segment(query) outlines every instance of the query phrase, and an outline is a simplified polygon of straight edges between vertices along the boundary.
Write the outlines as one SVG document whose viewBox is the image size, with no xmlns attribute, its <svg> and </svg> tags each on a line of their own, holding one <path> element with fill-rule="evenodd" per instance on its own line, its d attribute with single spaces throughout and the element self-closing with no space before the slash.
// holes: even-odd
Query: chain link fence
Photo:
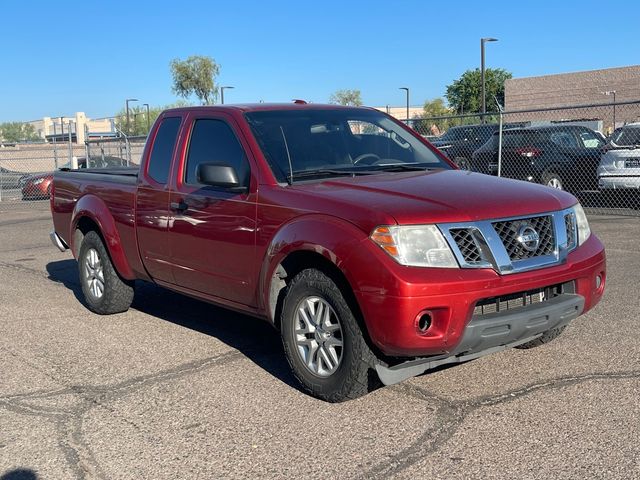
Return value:
<svg viewBox="0 0 640 480">
<path fill-rule="evenodd" d="M 565 190 L 575 195 L 590 213 L 609 214 L 640 215 L 640 101 L 618 103 L 583 105 L 551 109 L 507 111 L 482 115 L 474 114 L 411 119 L 409 123 L 416 131 L 428 139 L 460 167 L 471 171 L 542 184 L 552 188 Z"/>
<path fill-rule="evenodd" d="M 69 128 L 73 135 L 52 135 L 40 140 L 34 139 L 28 142 L 16 142 L 4 141 L 0 142 L 0 206 L 12 204 L 30 205 L 39 200 L 49 200 L 54 171 L 61 168 L 103 168 L 139 165 L 147 136 L 126 137 L 121 131 L 113 134 L 93 136 L 87 131 L 85 143 L 77 143 L 75 132 Z"/>
<path fill-rule="evenodd" d="M 508 111 L 483 115 L 473 114 L 410 119 L 408 123 L 462 168 L 485 174 L 538 183 L 568 191 L 576 196 L 590 213 L 640 215 L 640 101 L 582 105 L 551 109 Z M 139 164 L 147 136 L 127 136 L 118 130 L 97 135 L 85 131 L 85 142 L 78 144 L 74 135 L 54 136 L 40 143 L 0 143 L 0 204 L 48 199 L 54 170 L 61 168 L 98 168 Z"/>
</svg>

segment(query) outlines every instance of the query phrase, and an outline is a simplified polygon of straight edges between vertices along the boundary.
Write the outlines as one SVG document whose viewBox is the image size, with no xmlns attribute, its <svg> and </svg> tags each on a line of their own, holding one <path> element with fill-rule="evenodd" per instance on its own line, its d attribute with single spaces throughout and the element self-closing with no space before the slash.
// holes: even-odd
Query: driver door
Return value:
<svg viewBox="0 0 640 480">
<path fill-rule="evenodd" d="M 178 170 L 175 187 L 171 194 L 170 205 L 169 244 L 172 255 L 173 273 L 176 284 L 187 289 L 245 305 L 255 305 L 255 266 L 257 181 L 253 175 L 247 154 L 248 149 L 231 118 L 223 114 L 203 114 L 189 116 L 189 135 L 183 159 Z M 241 193 L 222 188 L 200 184 L 197 173 L 199 163 L 226 163 L 234 168 L 247 190 Z"/>
</svg>

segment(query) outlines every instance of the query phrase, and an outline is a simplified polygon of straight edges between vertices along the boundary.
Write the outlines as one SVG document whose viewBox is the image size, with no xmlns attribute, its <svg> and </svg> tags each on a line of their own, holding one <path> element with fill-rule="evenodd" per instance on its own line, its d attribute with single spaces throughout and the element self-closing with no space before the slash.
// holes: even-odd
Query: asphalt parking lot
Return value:
<svg viewBox="0 0 640 480">
<path fill-rule="evenodd" d="M 344 404 L 326 404 L 299 391 L 285 361 L 276 331 L 257 320 L 207 305 L 148 284 L 139 284 L 131 311 L 106 318 L 91 313 L 81 304 L 76 265 L 70 254 L 54 250 L 47 236 L 52 227 L 47 202 L 0 209 L 0 479 L 135 478 L 449 478 L 640 478 L 640 297 L 637 293 L 640 264 L 640 217 L 591 217 L 592 227 L 608 248 L 608 286 L 604 301 L 593 311 L 575 321 L 557 341 L 530 351 L 511 350 L 422 376 Z"/>
</svg>

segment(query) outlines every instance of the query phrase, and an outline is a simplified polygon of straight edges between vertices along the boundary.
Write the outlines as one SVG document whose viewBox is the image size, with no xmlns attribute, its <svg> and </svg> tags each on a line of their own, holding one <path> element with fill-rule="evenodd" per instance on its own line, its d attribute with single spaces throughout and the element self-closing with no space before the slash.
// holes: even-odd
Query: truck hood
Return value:
<svg viewBox="0 0 640 480">
<path fill-rule="evenodd" d="M 578 202 L 571 194 L 536 184 L 484 175 L 460 170 L 439 170 L 427 172 L 386 173 L 352 178 L 348 177 L 294 185 L 292 188 L 323 199 L 317 203 L 320 212 L 345 218 L 357 224 L 363 223 L 363 208 L 370 212 L 369 217 L 373 223 L 392 216 L 398 224 L 409 224 L 459 222 L 511 217 L 555 211 L 573 206 Z M 367 232 L 373 225 L 360 225 Z"/>
</svg>

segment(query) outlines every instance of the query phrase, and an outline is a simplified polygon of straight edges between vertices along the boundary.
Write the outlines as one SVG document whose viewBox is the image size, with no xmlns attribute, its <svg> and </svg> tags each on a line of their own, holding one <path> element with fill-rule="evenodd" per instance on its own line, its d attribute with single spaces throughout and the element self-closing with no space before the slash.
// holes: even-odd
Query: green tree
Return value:
<svg viewBox="0 0 640 480">
<path fill-rule="evenodd" d="M 186 99 L 194 95 L 205 105 L 214 103 L 218 93 L 218 87 L 215 82 L 216 78 L 219 73 L 220 67 L 213 58 L 206 56 L 189 56 L 186 60 L 175 59 L 170 62 L 170 67 L 173 80 L 172 92 Z"/>
<path fill-rule="evenodd" d="M 481 113 L 482 99 L 481 73 L 479 69 L 465 71 L 456 81 L 446 87 L 446 97 L 449 104 L 455 113 L 459 114 L 466 113 Z M 494 99 L 494 95 L 503 106 L 504 104 L 504 84 L 506 80 L 512 78 L 512 74 L 506 70 L 498 68 L 494 69 L 485 69 L 486 108 L 487 112 L 497 112 L 498 110 Z"/>
<path fill-rule="evenodd" d="M 1 124 L 0 125 L 0 139 L 5 142 L 15 143 L 20 142 L 36 141 L 41 140 L 32 124 L 17 122 L 6 122 Z"/>
<path fill-rule="evenodd" d="M 149 118 L 147 121 L 147 111 L 145 107 L 141 106 L 130 107 L 129 112 L 129 124 L 128 127 L 125 107 L 116 113 L 115 118 L 116 127 L 128 136 L 142 136 L 148 134 L 147 125 L 152 126 L 159 115 L 165 110 L 171 108 L 176 108 L 191 105 L 186 101 L 181 100 L 169 105 L 149 107 Z"/>
<path fill-rule="evenodd" d="M 328 102 L 341 105 L 352 106 L 359 106 L 363 104 L 360 90 L 354 89 L 352 90 L 347 89 L 343 90 L 338 90 L 331 94 Z"/>
<path fill-rule="evenodd" d="M 449 127 L 450 119 L 433 118 L 438 117 L 453 115 L 453 111 L 447 106 L 443 98 L 435 98 L 424 102 L 423 113 L 419 116 L 417 116 L 413 124 L 415 130 L 424 135 L 438 135 Z"/>
<path fill-rule="evenodd" d="M 424 113 L 424 117 L 434 117 L 452 115 L 453 111 L 447 106 L 443 98 L 437 98 L 426 101 L 423 108 Z"/>
</svg>

